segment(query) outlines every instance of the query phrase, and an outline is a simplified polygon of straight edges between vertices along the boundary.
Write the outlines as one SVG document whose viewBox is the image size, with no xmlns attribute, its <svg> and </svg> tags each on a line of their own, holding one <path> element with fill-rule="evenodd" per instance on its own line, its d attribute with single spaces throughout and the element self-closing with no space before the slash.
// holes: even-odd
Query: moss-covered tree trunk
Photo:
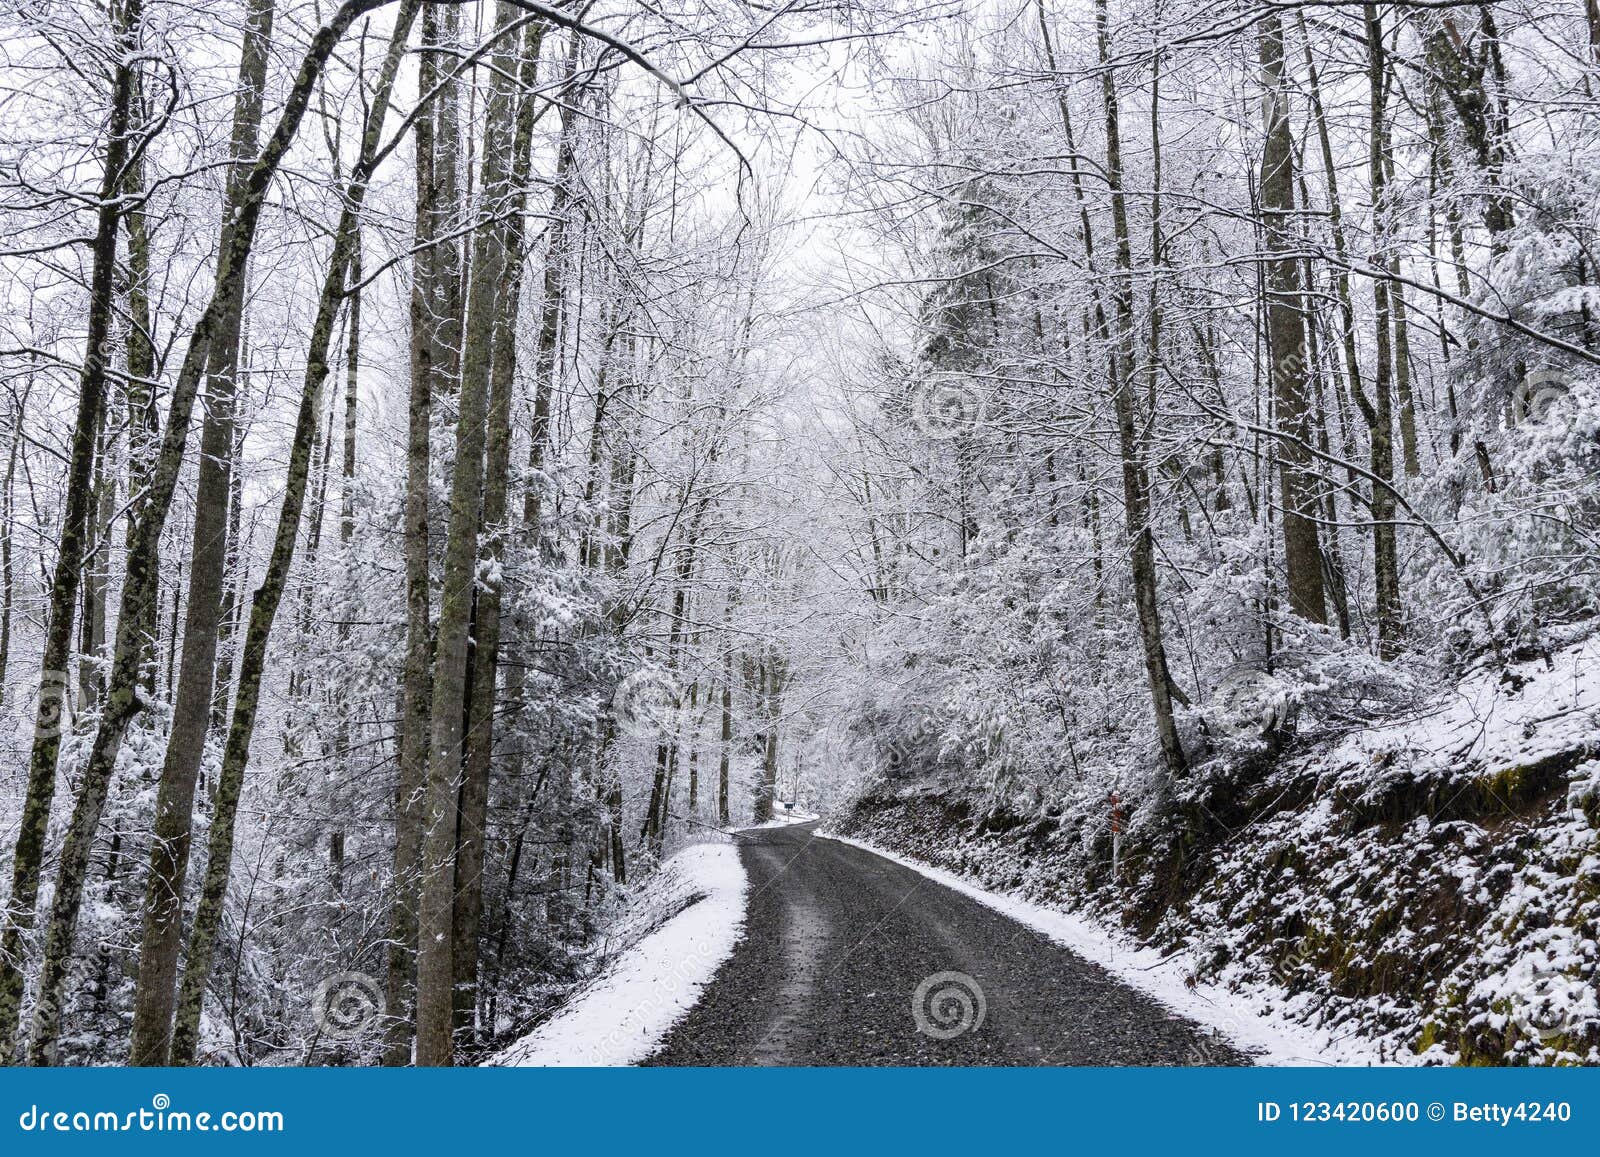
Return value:
<svg viewBox="0 0 1600 1157">
<path fill-rule="evenodd" d="M 35 920 L 47 828 L 54 796 L 74 614 L 82 574 L 97 442 L 105 406 L 118 236 L 124 207 L 118 195 L 132 146 L 131 131 L 143 10 L 142 0 L 128 0 L 118 14 L 118 61 L 113 75 L 103 174 L 99 194 L 88 297 L 86 344 L 70 453 L 60 543 L 50 585 L 37 712 L 21 818 L 13 859 L 12 887 L 0 934 L 0 1063 L 9 1062 L 15 1054 L 24 986 L 24 941 Z"/>
<path fill-rule="evenodd" d="M 202 426 L 183 651 L 170 736 L 159 782 L 145 900 L 129 1064 L 144 1066 L 165 1064 L 168 1058 L 179 954 L 182 942 L 182 893 L 190 851 L 195 790 L 212 713 L 215 669 L 226 570 L 235 429 L 233 417 L 243 306 L 240 294 L 219 325 L 209 361 L 207 405 Z M 238 80 L 230 154 L 233 162 L 224 203 L 222 252 L 230 250 L 233 217 L 243 197 L 247 165 L 257 152 L 275 0 L 253 0 L 248 10 Z"/>
<path fill-rule="evenodd" d="M 206 867 L 188 944 L 184 971 L 178 995 L 171 1050 L 172 1064 L 193 1064 L 198 1048 L 201 1013 L 230 876 L 237 810 L 256 719 L 269 638 L 292 565 L 320 416 L 322 389 L 329 371 L 329 353 L 335 322 L 357 236 L 359 215 L 376 156 L 393 84 L 417 9 L 416 0 L 406 0 L 397 13 L 395 29 L 380 74 L 364 128 L 361 153 L 350 180 L 314 322 L 281 509 L 266 572 L 253 598 L 239 663 L 238 685 L 217 785 Z M 342 26 L 325 48 L 330 54 Z M 307 98 L 315 77 L 305 83 Z"/>
<path fill-rule="evenodd" d="M 504 236 L 500 223 L 485 219 L 474 230 L 467 297 L 454 472 L 452 477 L 434 665 L 422 851 L 416 990 L 416 1060 L 419 1065 L 447 1065 L 453 1062 L 455 896 L 461 797 L 464 780 L 464 718 L 468 703 L 470 644 L 484 498 L 485 458 L 493 340 L 505 259 Z M 515 105 L 512 51 L 502 41 L 484 115 L 480 187 L 485 205 L 506 203 Z M 496 30 L 502 34 L 517 21 L 517 7 L 503 1 L 496 6 Z"/>
<path fill-rule="evenodd" d="M 418 75 L 419 106 L 413 122 L 415 199 L 412 277 L 410 299 L 410 364 L 406 486 L 403 529 L 407 612 L 406 649 L 402 675 L 390 931 L 385 995 L 389 1016 L 384 1065 L 403 1066 L 410 1063 L 414 1030 L 413 1006 L 417 947 L 417 920 L 424 778 L 427 758 L 432 646 L 429 514 L 432 404 L 448 359 L 441 339 L 442 251 L 436 244 L 444 230 L 444 192 L 435 174 L 437 100 L 423 99 L 439 85 L 438 47 L 441 34 L 438 5 L 424 5 Z M 453 99 L 453 89 L 446 85 L 446 99 Z"/>
<path fill-rule="evenodd" d="M 501 638 L 501 597 L 516 368 L 516 328 L 521 299 L 526 192 L 531 174 L 535 98 L 507 92 L 502 99 L 516 106 L 510 169 L 504 182 L 503 199 L 488 199 L 489 229 L 497 231 L 503 271 L 490 338 L 490 396 L 482 509 L 485 567 L 474 611 L 472 666 L 457 854 L 453 957 L 457 1032 L 465 1040 L 475 1033 L 479 962 L 479 936 L 483 910 L 485 850 Z M 534 89 L 545 24 L 531 24 L 521 49 L 520 84 L 527 91 Z M 496 66 L 510 70 L 512 52 L 497 53 Z M 491 98 L 490 114 L 499 114 Z"/>
</svg>

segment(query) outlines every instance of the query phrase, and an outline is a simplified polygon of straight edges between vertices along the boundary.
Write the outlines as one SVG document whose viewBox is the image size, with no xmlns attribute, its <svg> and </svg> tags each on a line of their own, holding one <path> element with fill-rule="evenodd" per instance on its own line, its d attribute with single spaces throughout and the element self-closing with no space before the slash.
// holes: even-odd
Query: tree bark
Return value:
<svg viewBox="0 0 1600 1157">
<path fill-rule="evenodd" d="M 322 388 L 330 370 L 329 355 L 335 320 L 358 235 L 357 223 L 373 168 L 393 85 L 418 6 L 416 0 L 406 0 L 396 14 L 396 23 L 364 127 L 360 157 L 351 175 L 313 328 L 282 505 L 266 572 L 253 597 L 239 664 L 238 685 L 219 777 L 202 889 L 189 939 L 185 967 L 178 995 L 170 1061 L 181 1066 L 195 1063 L 201 1014 L 230 875 L 237 810 L 256 719 L 269 638 L 292 566 L 320 419 Z M 330 53 L 337 33 L 326 46 Z"/>
<path fill-rule="evenodd" d="M 61 538 L 50 588 L 37 713 L 21 819 L 14 852 L 12 889 L 0 934 L 0 1063 L 10 1062 L 16 1050 L 24 983 L 22 968 L 25 935 L 34 925 L 47 828 L 54 796 L 74 613 L 81 578 L 97 440 L 104 413 L 118 233 L 123 206 L 117 196 L 129 156 L 143 0 L 129 0 L 121 10 L 118 31 L 119 57 L 113 77 L 104 168 L 99 195 L 88 299 L 86 342 L 68 470 Z"/>
<path fill-rule="evenodd" d="M 7 686 L 5 677 L 9 662 L 15 587 L 13 548 L 14 516 L 14 490 L 15 470 L 22 441 L 22 421 L 34 382 L 31 370 L 24 383 L 20 397 L 14 402 L 4 478 L 0 483 L 0 703 L 4 703 Z"/>
<path fill-rule="evenodd" d="M 228 548 L 234 442 L 234 400 L 243 307 L 241 293 L 221 321 L 210 354 L 207 408 L 202 426 L 196 487 L 194 527 L 182 660 L 168 745 L 159 783 L 146 894 L 129 1063 L 138 1066 L 165 1065 L 170 1052 L 172 1015 L 182 931 L 182 892 L 190 851 L 194 794 L 212 712 L 215 666 Z M 224 203 L 221 251 L 231 250 L 232 220 L 245 194 L 245 168 L 257 152 L 275 0 L 253 0 L 248 9 L 238 79 L 230 155 L 233 162 Z"/>
<path fill-rule="evenodd" d="M 761 772 L 753 806 L 753 822 L 757 824 L 768 822 L 773 818 L 777 791 L 779 736 L 783 682 L 782 660 L 770 646 L 766 660 L 762 665 L 760 687 L 762 707 L 766 725 L 763 739 Z"/>
<path fill-rule="evenodd" d="M 1373 278 L 1376 353 L 1372 403 L 1363 407 L 1370 431 L 1370 468 L 1377 481 L 1372 485 L 1371 505 L 1374 539 L 1374 564 L 1379 657 L 1389 660 L 1398 656 L 1403 635 L 1395 499 L 1391 488 L 1394 479 L 1391 385 L 1391 331 L 1389 286 L 1387 280 Z M 1380 18 L 1376 4 L 1365 4 L 1364 19 L 1367 41 L 1370 119 L 1369 172 L 1374 210 L 1373 264 L 1380 269 L 1387 267 L 1386 96 L 1388 72 Z"/>
<path fill-rule="evenodd" d="M 1336 259 L 1333 280 L 1340 313 L 1340 334 L 1344 365 L 1344 378 L 1335 392 L 1342 403 L 1347 385 L 1351 394 L 1359 398 L 1363 390 L 1358 354 L 1355 317 L 1349 271 L 1349 246 L 1344 226 L 1336 163 L 1321 93 L 1320 82 L 1303 15 L 1297 17 L 1306 67 L 1311 108 L 1316 127 L 1324 175 L 1330 228 Z"/>
<path fill-rule="evenodd" d="M 725 636 L 721 683 L 719 753 L 717 799 L 717 815 L 719 825 L 726 826 L 730 821 L 730 765 L 733 741 L 733 694 L 732 689 L 734 653 L 730 637 Z"/>
<path fill-rule="evenodd" d="M 1159 608 L 1153 537 L 1148 500 L 1148 481 L 1136 433 L 1132 376 L 1135 362 L 1131 246 L 1123 186 L 1118 97 L 1111 63 L 1107 0 L 1095 0 L 1095 15 L 1106 131 L 1106 180 L 1110 190 L 1118 273 L 1116 284 L 1117 341 L 1112 359 L 1112 390 L 1120 451 L 1127 532 L 1131 540 L 1132 577 L 1142 645 L 1162 759 L 1169 774 L 1178 775 L 1184 770 L 1185 760 L 1173 712 L 1173 682 L 1168 669 Z"/>
<path fill-rule="evenodd" d="M 470 635 L 484 495 L 486 430 L 494 325 L 505 258 L 502 230 L 487 220 L 475 228 L 470 266 L 454 472 L 452 479 L 431 706 L 419 920 L 416 1002 L 417 1064 L 435 1066 L 453 1063 L 454 919 L 461 794 L 464 782 L 464 715 L 467 704 Z M 502 45 L 484 120 L 481 185 L 487 205 L 504 204 L 508 190 L 507 168 L 515 99 L 508 76 L 513 61 Z M 496 7 L 497 29 L 506 29 L 516 20 L 517 8 L 503 0 Z"/>
<path fill-rule="evenodd" d="M 423 803 L 431 695 L 432 638 L 429 505 L 431 468 L 431 429 L 433 396 L 442 392 L 449 357 L 443 346 L 442 327 L 444 266 L 437 242 L 447 228 L 445 191 L 436 175 L 438 102 L 424 99 L 438 84 L 439 6 L 424 5 L 418 76 L 419 107 L 414 121 L 415 175 L 414 257 L 410 305 L 411 341 L 404 540 L 407 604 L 407 642 L 403 674 L 392 886 L 393 894 L 386 986 L 389 1020 L 384 1065 L 403 1066 L 411 1061 Z M 454 99 L 453 88 L 445 87 L 445 101 Z"/>
<path fill-rule="evenodd" d="M 1485 48 L 1475 55 L 1457 27 L 1454 13 L 1448 10 L 1438 17 L 1425 40 L 1431 73 L 1453 107 L 1488 190 L 1483 202 L 1483 220 L 1495 253 L 1502 252 L 1514 220 L 1511 199 L 1503 184 L 1502 170 L 1507 159 L 1506 116 L 1500 97 L 1503 87 L 1492 93 L 1487 80 L 1492 71 L 1500 81 L 1498 32 L 1490 4 L 1479 5 L 1479 30 Z"/>
<path fill-rule="evenodd" d="M 1259 182 L 1263 224 L 1268 255 L 1265 279 L 1275 423 L 1287 436 L 1277 448 L 1287 588 L 1292 611 L 1300 617 L 1320 625 L 1328 621 L 1317 521 L 1317 481 L 1307 449 L 1310 437 L 1307 345 L 1297 240 L 1293 226 L 1296 212 L 1293 165 L 1294 154 L 1284 73 L 1284 40 L 1279 14 L 1270 11 L 1257 26 L 1264 88 L 1265 148 Z"/>
<path fill-rule="evenodd" d="M 485 209 L 489 215 L 506 214 L 505 222 L 488 221 L 483 226 L 501 252 L 502 275 L 490 332 L 490 395 L 482 510 L 487 573 L 479 585 L 473 619 L 472 669 L 457 853 L 453 939 L 457 1031 L 463 1038 L 473 1038 L 478 986 L 479 934 L 483 910 L 486 835 L 501 634 L 501 599 L 516 362 L 516 328 L 520 308 L 527 187 L 531 173 L 535 97 L 493 92 L 486 114 L 510 117 L 515 108 L 510 170 L 497 190 L 488 183 L 493 174 L 485 171 Z M 530 24 L 520 55 L 520 84 L 526 90 L 534 89 L 545 24 Z M 496 56 L 496 67 L 509 73 L 514 52 L 509 48 Z"/>
</svg>

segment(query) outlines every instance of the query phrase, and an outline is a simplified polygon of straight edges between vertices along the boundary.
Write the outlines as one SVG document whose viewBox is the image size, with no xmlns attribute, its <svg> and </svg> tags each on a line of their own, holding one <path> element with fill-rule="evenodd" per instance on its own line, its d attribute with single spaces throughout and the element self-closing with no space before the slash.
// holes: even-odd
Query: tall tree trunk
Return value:
<svg viewBox="0 0 1600 1157">
<path fill-rule="evenodd" d="M 1419 476 L 1421 468 L 1414 393 L 1411 377 L 1411 361 L 1407 305 L 1403 287 L 1398 278 L 1402 271 L 1399 255 L 1395 254 L 1390 257 L 1390 271 L 1396 278 L 1390 288 L 1393 311 L 1395 392 L 1400 404 L 1399 415 L 1403 465 L 1405 474 L 1410 477 Z"/>
<path fill-rule="evenodd" d="M 763 738 L 761 771 L 753 807 L 753 820 L 757 825 L 770 821 L 774 815 L 777 789 L 782 683 L 781 659 L 770 646 L 761 668 L 760 697 L 766 725 Z"/>
<path fill-rule="evenodd" d="M 110 537 L 115 510 L 116 484 L 107 464 L 115 440 L 109 421 L 103 421 L 94 473 L 92 511 L 86 536 L 87 548 L 82 586 L 83 592 L 80 626 L 79 703 L 87 707 L 98 704 L 103 693 L 106 631 L 106 603 L 110 563 Z"/>
<path fill-rule="evenodd" d="M 172 1016 L 182 931 L 182 893 L 190 849 L 195 789 L 212 712 L 218 631 L 222 613 L 235 435 L 233 412 L 243 305 L 241 293 L 220 323 L 210 351 L 208 398 L 202 426 L 182 663 L 174 706 L 172 730 L 159 783 L 146 894 L 129 1063 L 138 1066 L 165 1065 L 170 1051 Z M 253 0 L 248 9 L 236 91 L 229 179 L 224 204 L 222 252 L 231 249 L 232 220 L 244 196 L 247 165 L 257 152 L 275 0 Z"/>
<path fill-rule="evenodd" d="M 219 775 L 205 873 L 189 939 L 184 971 L 179 989 L 170 1061 L 181 1066 L 194 1063 L 198 1046 L 201 1014 L 230 877 L 237 812 L 255 724 L 269 638 L 293 562 L 320 419 L 322 388 L 329 371 L 329 353 L 336 318 L 358 234 L 357 223 L 373 168 L 394 82 L 418 5 L 416 0 L 405 0 L 396 14 L 396 24 L 367 115 L 359 158 L 351 176 L 313 326 L 283 501 L 266 572 L 253 597 L 239 664 L 238 685 Z"/>
<path fill-rule="evenodd" d="M 246 568 L 241 565 L 243 501 L 243 484 L 240 467 L 242 463 L 245 429 L 236 419 L 232 455 L 234 465 L 230 482 L 227 556 L 225 560 L 225 583 L 218 634 L 218 655 L 211 702 L 211 731 L 220 735 L 226 728 L 235 657 L 235 638 L 239 629 L 242 587 L 246 579 Z M 241 368 L 235 395 L 235 415 L 248 378 L 247 361 L 248 337 L 241 340 L 240 355 Z"/>
<path fill-rule="evenodd" d="M 363 267 L 359 222 L 351 259 L 350 280 L 354 288 L 349 293 L 341 468 L 340 543 L 348 553 L 354 538 L 358 411 Z M 348 623 L 341 627 L 343 635 L 348 635 Z"/>
<path fill-rule="evenodd" d="M 127 239 L 128 283 L 127 287 L 128 331 L 126 355 L 128 375 L 126 402 L 128 425 L 126 464 L 126 531 L 131 539 L 151 478 L 160 437 L 157 399 L 155 334 L 149 295 L 153 277 L 151 250 L 146 209 L 140 205 L 129 208 L 123 220 Z M 140 202 L 146 193 L 143 163 L 144 149 L 128 161 L 125 193 L 130 201 Z M 142 93 L 137 93 L 135 103 L 142 103 Z"/>
<path fill-rule="evenodd" d="M 432 692 L 432 656 L 430 519 L 431 429 L 434 396 L 446 394 L 454 359 L 448 343 L 449 282 L 453 274 L 444 237 L 451 231 L 454 212 L 454 157 L 440 163 L 440 120 L 447 115 L 457 97 L 455 81 L 442 80 L 440 46 L 447 32 L 441 4 L 424 5 L 418 76 L 419 100 L 439 88 L 439 97 L 423 103 L 415 116 L 415 205 L 413 274 L 410 302 L 411 354 L 404 529 L 407 606 L 407 642 L 403 673 L 398 776 L 396 793 L 392 915 L 386 981 L 389 1033 L 383 1062 L 391 1067 L 409 1064 L 412 1054 L 424 799 Z"/>
<path fill-rule="evenodd" d="M 1483 202 L 1483 221 L 1496 255 L 1502 251 L 1515 220 L 1510 197 L 1503 183 L 1503 167 L 1508 158 L 1503 78 L 1498 46 L 1499 35 L 1490 4 L 1480 4 L 1479 9 L 1479 31 L 1484 48 L 1474 54 L 1471 31 L 1463 38 L 1454 11 L 1446 10 L 1436 18 L 1425 38 L 1429 72 L 1453 107 L 1487 190 Z M 1491 73 L 1498 83 L 1492 91 L 1489 82 Z"/>
<path fill-rule="evenodd" d="M 416 990 L 417 1064 L 447 1065 L 453 1062 L 454 914 L 461 796 L 473 602 L 484 497 L 486 425 L 497 298 L 505 262 L 504 235 L 497 223 L 484 220 L 474 231 L 468 289 L 454 474 L 452 479 L 432 695 L 423 843 Z M 501 45 L 484 119 L 481 186 L 486 205 L 504 204 L 508 193 L 508 157 L 514 113 L 511 50 Z M 505 30 L 517 20 L 518 8 L 503 0 L 496 7 L 496 29 Z"/>
<path fill-rule="evenodd" d="M 1260 177 L 1260 197 L 1268 257 L 1264 280 L 1268 294 L 1266 306 L 1272 369 L 1271 378 L 1276 427 L 1286 435 L 1276 446 L 1288 593 L 1293 612 L 1318 625 L 1328 621 L 1317 522 L 1317 478 L 1311 467 L 1308 374 L 1309 368 L 1297 239 L 1295 235 L 1294 150 L 1289 118 L 1288 92 L 1284 82 L 1284 42 L 1281 21 L 1276 12 L 1268 12 L 1257 27 L 1264 88 L 1265 147 Z"/>
<path fill-rule="evenodd" d="M 1394 278 L 1389 289 L 1393 318 L 1394 393 L 1399 402 L 1398 423 L 1400 433 L 1403 465 L 1406 476 L 1415 478 L 1421 471 L 1415 402 L 1411 376 L 1412 365 L 1407 304 L 1403 283 L 1398 279 L 1404 271 L 1400 252 L 1397 246 L 1389 255 L 1388 270 Z M 1392 150 L 1385 149 L 1385 185 L 1389 188 L 1394 183 L 1395 162 Z"/>
<path fill-rule="evenodd" d="M 7 686 L 5 677 L 9 663 L 15 588 L 13 547 L 14 519 L 14 490 L 15 470 L 23 437 L 22 432 L 23 415 L 32 390 L 33 376 L 31 370 L 24 383 L 20 397 L 14 402 L 4 478 L 0 483 L 0 703 L 4 703 Z"/>
<path fill-rule="evenodd" d="M 686 741 L 688 756 L 687 808 L 691 822 L 699 820 L 699 773 L 698 769 L 699 751 L 698 735 L 699 683 L 698 679 L 691 681 L 688 691 L 686 718 L 687 722 Z"/>
<path fill-rule="evenodd" d="M 1392 403 L 1390 385 L 1392 364 L 1389 285 L 1384 278 L 1373 279 L 1376 351 L 1372 404 L 1362 406 L 1370 429 L 1370 467 L 1374 478 L 1371 501 L 1374 539 L 1374 564 L 1379 656 L 1387 660 L 1397 656 L 1403 634 L 1394 484 Z M 1369 166 L 1374 218 L 1372 263 L 1379 268 L 1387 268 L 1388 220 L 1386 169 L 1387 134 L 1385 112 L 1388 71 L 1378 6 L 1368 3 L 1363 7 L 1367 43 L 1370 117 Z"/>
<path fill-rule="evenodd" d="M 721 709 L 717 798 L 717 815 L 719 824 L 725 826 L 731 822 L 730 801 L 730 765 L 733 742 L 733 684 L 734 652 L 730 635 L 725 629 L 720 702 Z M 724 622 L 726 626 L 731 616 L 731 612 L 725 609 Z"/>
<path fill-rule="evenodd" d="M 1297 15 L 1307 73 L 1312 112 L 1317 131 L 1328 203 L 1328 219 L 1336 258 L 1333 280 L 1340 316 L 1340 333 L 1345 375 L 1335 395 L 1343 402 L 1345 385 L 1353 396 L 1361 397 L 1363 389 L 1358 354 L 1354 307 L 1349 272 L 1349 247 L 1344 227 L 1336 164 L 1321 92 L 1320 82 L 1303 15 Z"/>
<path fill-rule="evenodd" d="M 123 202 L 117 197 L 129 154 L 144 0 L 128 0 L 118 15 L 119 59 L 113 76 L 104 168 L 99 194 L 88 298 L 86 344 L 69 463 L 60 543 L 50 588 L 36 722 L 19 829 L 14 852 L 12 889 L 0 934 L 0 1063 L 9 1062 L 15 1053 L 24 985 L 23 966 L 24 938 L 34 924 L 47 827 L 54 796 L 74 613 L 83 565 L 96 445 L 105 407 L 117 244 Z"/>
<path fill-rule="evenodd" d="M 1303 261 L 1300 309 L 1305 325 L 1310 376 L 1308 383 L 1311 422 L 1318 449 L 1325 463 L 1333 456 L 1329 427 L 1329 391 L 1326 387 L 1321 339 L 1313 298 L 1317 291 L 1317 284 L 1311 260 L 1308 255 Z M 1351 631 L 1350 610 L 1345 569 L 1343 564 L 1339 533 L 1340 522 L 1336 487 L 1325 483 L 1320 488 L 1320 513 L 1325 522 L 1326 531 L 1321 540 L 1326 593 L 1342 639 L 1349 639 Z M 1308 207 L 1312 204 L 1303 171 L 1296 173 L 1301 203 Z"/>
<path fill-rule="evenodd" d="M 478 987 L 479 935 L 483 909 L 485 849 L 501 632 L 501 573 L 505 543 L 513 400 L 516 372 L 516 327 L 520 309 L 527 185 L 530 178 L 536 100 L 508 92 L 491 95 L 488 114 L 509 116 L 515 107 L 510 169 L 499 191 L 489 184 L 490 173 L 485 172 L 485 216 L 506 215 L 505 222 L 490 221 L 484 228 L 497 233 L 502 273 L 490 338 L 490 391 L 482 515 L 488 571 L 478 590 L 473 619 L 472 671 L 457 852 L 453 941 L 457 1030 L 465 1038 L 473 1036 Z M 528 92 L 534 89 L 545 24 L 530 24 L 521 50 L 520 83 Z M 497 54 L 496 67 L 510 71 L 513 50 Z"/>
<path fill-rule="evenodd" d="M 544 540 L 541 528 L 542 472 L 549 443 L 551 410 L 557 372 L 558 344 L 563 315 L 567 264 L 565 236 L 572 198 L 569 183 L 575 121 L 572 111 L 576 94 L 568 92 L 561 104 L 561 122 L 548 223 L 545 230 L 539 322 L 534 353 L 534 395 L 528 459 L 528 477 L 523 496 L 523 540 L 532 559 L 544 557 Z M 526 800 L 527 811 L 516 837 L 493 955 L 488 1016 L 491 1022 L 512 908 L 511 901 L 538 789 Z M 512 728 L 521 724 L 525 701 L 526 675 L 533 657 L 530 625 L 518 619 L 509 626 L 520 661 L 510 664 L 505 674 L 506 721 Z M 552 884 L 560 885 L 573 838 L 571 761 L 562 760 L 556 768 L 555 810 L 559 852 L 551 861 Z M 514 163 L 523 176 L 513 181 L 521 204 L 525 204 L 524 186 L 531 171 L 531 151 L 524 157 L 536 117 L 535 102 L 524 98 L 519 111 Z M 514 344 L 501 356 L 499 343 L 512 341 L 515 329 L 503 327 L 508 316 L 514 321 L 515 308 L 502 315 L 503 331 L 497 338 L 496 372 L 516 365 Z M 547 918 L 556 935 L 562 935 L 566 909 L 562 895 L 554 890 L 546 894 Z M 506 780 L 513 785 L 522 783 L 524 760 L 521 743 L 514 743 L 507 759 Z M 520 214 L 512 220 L 517 230 L 513 254 L 520 264 L 525 224 Z M 575 73 L 579 38 L 571 37 L 565 76 L 570 80 Z M 537 52 L 524 55 L 524 70 L 537 67 Z M 544 29 L 529 28 L 529 38 L 545 36 Z"/>
<path fill-rule="evenodd" d="M 708 503 L 703 499 L 697 505 L 674 563 L 674 593 L 667 652 L 667 666 L 676 678 L 681 669 L 681 653 L 688 614 L 689 586 L 694 567 L 701 525 Z M 651 800 L 645 816 L 643 835 L 656 855 L 661 853 L 669 809 L 669 774 L 676 766 L 677 723 L 675 712 L 673 725 L 661 738 L 657 753 L 657 762 Z"/>
<path fill-rule="evenodd" d="M 1161 624 L 1148 496 L 1148 482 L 1136 432 L 1132 376 L 1135 363 L 1131 244 L 1123 186 L 1118 97 L 1111 59 L 1107 0 L 1095 0 L 1095 15 L 1106 130 L 1106 180 L 1110 190 L 1118 272 L 1116 283 L 1117 340 L 1112 361 L 1112 390 L 1121 459 L 1127 533 L 1131 541 L 1132 576 L 1141 637 L 1160 747 L 1168 774 L 1177 775 L 1184 769 L 1185 760 L 1173 712 L 1174 684 L 1168 669 Z"/>
</svg>

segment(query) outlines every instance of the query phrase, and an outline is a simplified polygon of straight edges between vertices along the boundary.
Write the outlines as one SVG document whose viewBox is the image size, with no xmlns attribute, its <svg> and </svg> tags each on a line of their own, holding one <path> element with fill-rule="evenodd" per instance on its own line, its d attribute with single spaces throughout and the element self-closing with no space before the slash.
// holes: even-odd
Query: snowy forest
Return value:
<svg viewBox="0 0 1600 1157">
<path fill-rule="evenodd" d="M 605 0 L 0 0 L 0 1062 L 47 1065 L 474 1065 L 528 1031 L 601 966 L 674 852 L 801 814 L 975 881 L 1077 911 L 1191 964 L 1197 982 L 1420 1063 L 1600 1063 L 1600 5 L 1594 0 L 704 0 L 678 8 Z"/>
</svg>

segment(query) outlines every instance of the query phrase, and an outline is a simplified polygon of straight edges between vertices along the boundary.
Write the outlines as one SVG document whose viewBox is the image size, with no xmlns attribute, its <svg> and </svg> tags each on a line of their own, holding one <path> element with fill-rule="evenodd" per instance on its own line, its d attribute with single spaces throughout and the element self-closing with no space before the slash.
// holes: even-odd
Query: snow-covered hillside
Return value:
<svg viewBox="0 0 1600 1157">
<path fill-rule="evenodd" d="M 1153 801 L 1131 820 L 1120 881 L 1107 880 L 1110 841 L 1103 815 L 1056 808 L 1034 815 L 957 790 L 923 784 L 871 791 L 838 824 L 840 829 L 988 884 L 1134 930 L 1197 983 L 1233 992 L 1248 1010 L 1314 1027 L 1327 1038 L 1362 1037 L 1375 1060 L 1418 1063 L 1595 1063 L 1600 1060 L 1600 945 L 1600 642 L 1593 638 L 1499 673 L 1477 672 L 1415 714 L 1290 750 L 1273 764 L 1220 760 L 1197 768 L 1168 806 Z"/>
</svg>

